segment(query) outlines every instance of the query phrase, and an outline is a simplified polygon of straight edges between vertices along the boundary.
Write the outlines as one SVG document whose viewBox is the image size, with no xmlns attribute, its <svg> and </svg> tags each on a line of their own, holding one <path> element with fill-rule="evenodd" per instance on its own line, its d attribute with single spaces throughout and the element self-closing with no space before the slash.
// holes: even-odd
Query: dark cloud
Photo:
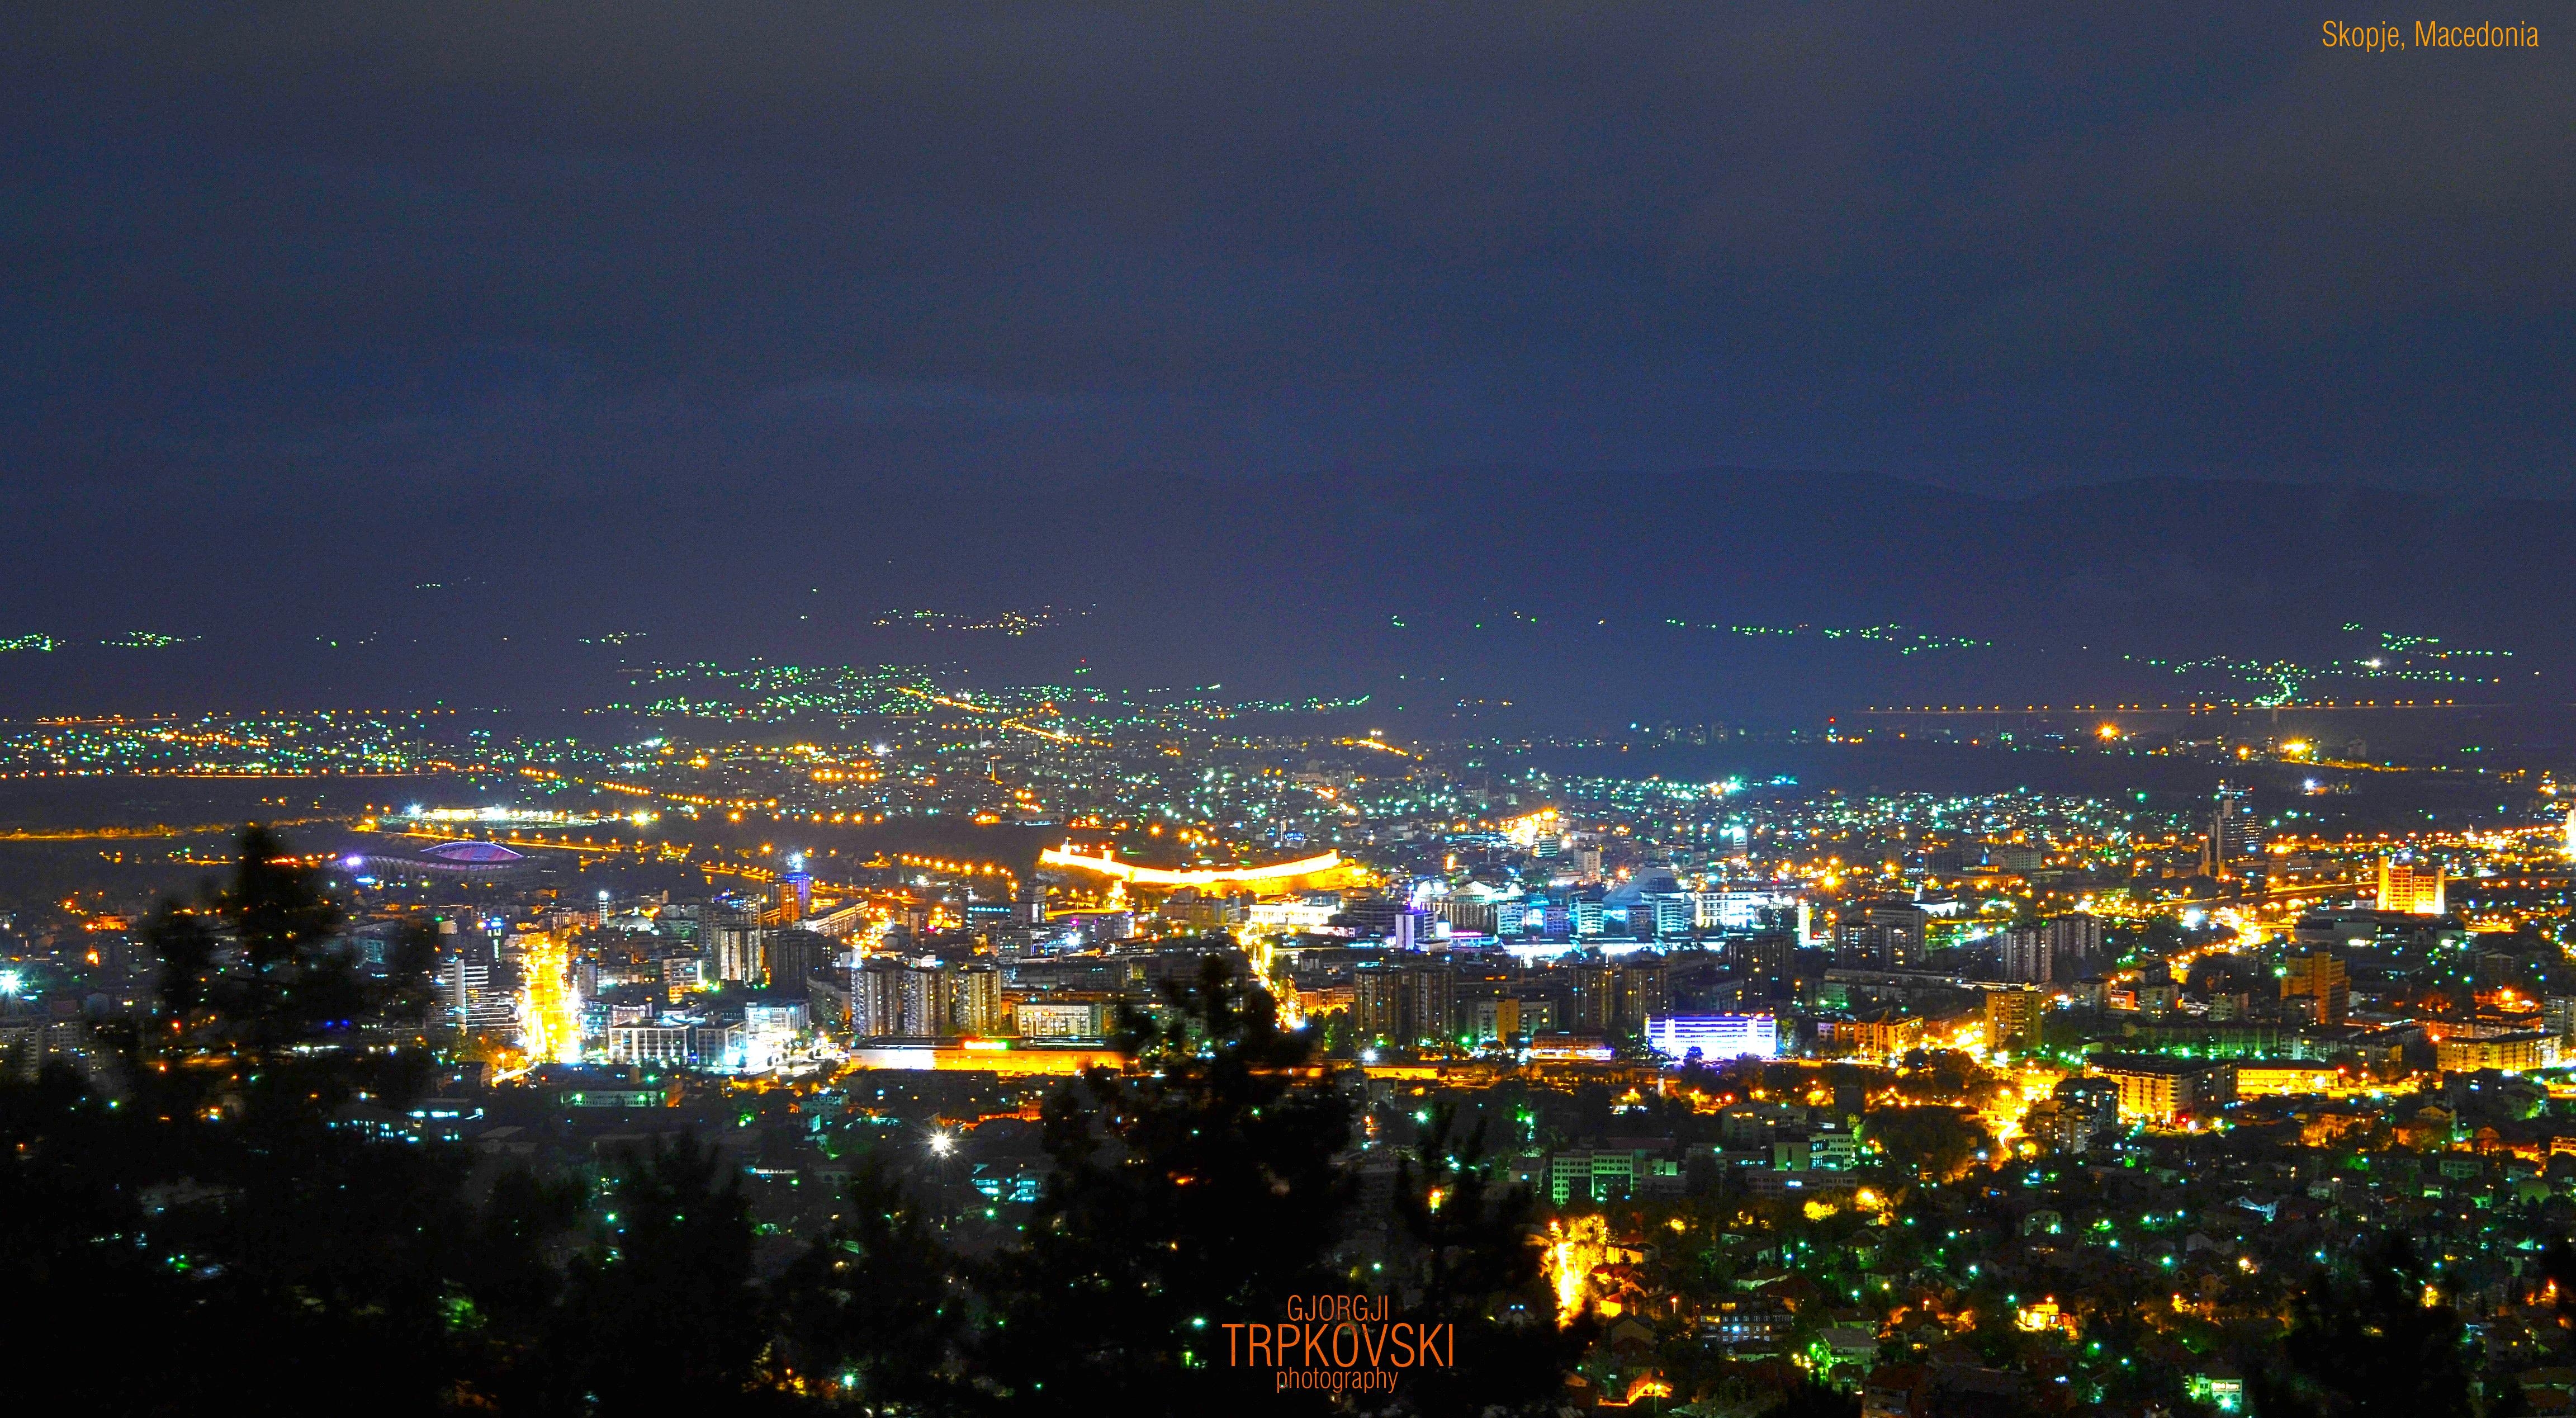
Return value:
<svg viewBox="0 0 2576 1418">
<path fill-rule="evenodd" d="M 2569 488 L 2575 33 L 2518 51 L 2363 55 L 2323 48 L 2314 8 L 2234 7 L 2178 15 L 2125 7 L 724 5 L 24 6 L 11 14 L 1 82 L 0 502 L 31 532 L 15 592 L 33 605 L 98 595 L 144 557 L 130 531 L 193 508 L 294 518 L 353 558 L 411 553 L 404 515 L 487 499 L 536 534 L 566 519 L 639 546 L 692 519 L 758 525 L 783 504 L 830 528 L 877 489 L 935 478 L 1001 491 L 1069 478 L 1393 476 L 1475 498 L 1460 466 L 1538 467 L 1574 493 L 1631 472 L 1738 466 L 1868 471 L 1994 493 L 2141 476 L 2323 481 L 2558 497 Z"/>
</svg>

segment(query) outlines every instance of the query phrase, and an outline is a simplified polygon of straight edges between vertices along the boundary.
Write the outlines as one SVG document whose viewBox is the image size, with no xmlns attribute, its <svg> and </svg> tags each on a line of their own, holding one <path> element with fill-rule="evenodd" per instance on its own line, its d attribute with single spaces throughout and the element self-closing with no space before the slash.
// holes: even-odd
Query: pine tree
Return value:
<svg viewBox="0 0 2576 1418">
<path fill-rule="evenodd" d="M 1451 1365 L 1408 1370 L 1385 1411 L 1426 1414 L 1551 1414 L 1565 1402 L 1564 1379 L 1594 1337 L 1598 1326 L 1589 1314 L 1560 1316 L 1540 1245 L 1535 1199 L 1526 1187 L 1506 1185 L 1498 1176 L 1500 1160 L 1487 1153 L 1485 1128 L 1463 1135 L 1454 1105 L 1438 1106 L 1420 1141 L 1421 1161 L 1402 1168 L 1394 1197 L 1408 1264 L 1399 1298 L 1405 1316 L 1417 1322 L 1452 1325 Z"/>
<path fill-rule="evenodd" d="M 2404 1234 L 2390 1231 L 2345 1268 L 2322 1274 L 2294 1300 L 2292 1325 L 2278 1348 L 2278 1361 L 2249 1371 L 2248 1385 L 2255 1412 L 2279 1418 L 2472 1418 L 2470 1351 L 2461 1317 L 2428 1286 L 2429 1273 Z"/>
<path fill-rule="evenodd" d="M 714 1146 L 684 1136 L 618 1156 L 611 1170 L 601 1244 L 575 1261 L 553 1319 L 555 1334 L 542 1366 L 552 1382 L 548 1406 L 567 1412 L 735 1411 L 750 1408 L 765 1385 L 761 1362 L 774 1325 L 763 1293 L 753 1282 L 753 1236 L 747 1203 Z"/>
<path fill-rule="evenodd" d="M 1230 1365 L 1226 1323 L 1277 1322 L 1289 1296 L 1347 1289 L 1328 1264 L 1349 1189 L 1334 1160 L 1350 1139 L 1352 1112 L 1346 1100 L 1318 1077 L 1312 1037 L 1279 1029 L 1272 1000 L 1220 955 L 1209 955 L 1196 982 L 1171 989 L 1161 1021 L 1130 1013 L 1125 1028 L 1139 1068 L 1126 1076 L 1099 1069 L 1051 1099 L 1043 1112 L 1044 1144 L 1055 1166 L 1020 1249 L 982 1277 L 995 1311 L 971 1357 L 987 1394 L 1000 1403 L 1146 1415 L 1319 1406 L 1314 1395 L 1273 1396 L 1269 1372 Z"/>
<path fill-rule="evenodd" d="M 919 1202 L 879 1159 L 867 1158 L 849 1187 L 841 1220 L 793 1264 L 778 1286 L 793 1367 L 809 1387 L 870 1411 L 900 1413 L 954 1411 L 969 1401 L 958 1374 L 969 1303 L 959 1261 L 937 1234 Z"/>
<path fill-rule="evenodd" d="M 293 861 L 271 833 L 248 830 L 232 880 L 193 911 L 166 905 L 144 932 L 164 959 L 160 1012 L 122 1038 L 103 1093 L 59 1072 L 5 1107 L 12 1220 L 31 1242 L 8 1253 L 0 1292 L 44 1297 L 11 1337 L 104 1379 L 95 1407 L 146 1412 L 201 1403 L 203 1394 L 257 1391 L 266 1412 L 336 1411 L 361 1389 L 377 1409 L 428 1411 L 447 1400 L 456 1369 L 444 1319 L 441 1242 L 467 1224 L 461 1157 L 380 1143 L 333 1124 L 335 1111 L 354 1100 L 401 1108 L 426 1061 L 419 1050 L 359 1048 L 356 1026 L 370 1020 L 403 1026 L 409 981 L 364 979 L 337 934 L 339 914 L 312 871 Z M 149 1326 L 150 1346 L 122 1342 L 135 1324 Z M 115 1353 L 98 1353 L 98 1335 L 120 1336 Z"/>
</svg>

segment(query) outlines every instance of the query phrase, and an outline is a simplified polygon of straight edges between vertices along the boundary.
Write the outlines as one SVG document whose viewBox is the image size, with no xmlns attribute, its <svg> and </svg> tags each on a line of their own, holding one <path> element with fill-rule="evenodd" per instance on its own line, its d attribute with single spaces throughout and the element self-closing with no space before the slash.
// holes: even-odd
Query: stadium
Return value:
<svg viewBox="0 0 2576 1418">
<path fill-rule="evenodd" d="M 472 878 L 490 878 L 510 875 L 524 869 L 530 861 L 524 854 L 496 843 L 464 840 L 434 843 L 413 851 L 351 852 L 341 859 L 348 870 L 382 876 L 428 874 Z"/>
</svg>

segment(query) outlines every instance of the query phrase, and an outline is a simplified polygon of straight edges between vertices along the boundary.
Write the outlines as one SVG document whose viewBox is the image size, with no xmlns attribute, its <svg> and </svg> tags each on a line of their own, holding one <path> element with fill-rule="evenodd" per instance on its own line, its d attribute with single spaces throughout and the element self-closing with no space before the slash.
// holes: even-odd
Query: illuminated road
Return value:
<svg viewBox="0 0 2576 1418">
<path fill-rule="evenodd" d="M 577 1063 L 581 1061 L 581 1001 L 567 978 L 567 950 L 550 933 L 522 936 L 527 952 L 523 962 L 522 1044 L 531 1063 Z"/>
<path fill-rule="evenodd" d="M 2294 712 L 2418 709 L 2495 709 L 2509 706 L 2492 703 L 2463 704 L 2452 699 L 2411 700 L 2297 701 L 2278 703 L 2213 701 L 2151 704 L 2141 703 L 2027 705 L 2017 710 L 2006 704 L 1982 705 L 1966 704 L 1873 706 L 1845 712 L 1854 717 L 1995 716 L 2017 717 L 2040 714 L 2132 714 L 2231 715 Z"/>
<path fill-rule="evenodd" d="M 241 829 L 241 823 L 228 821 L 194 826 L 155 825 L 148 827 L 128 827 L 108 826 L 88 829 L 36 830 L 21 829 L 0 833 L 0 844 L 13 843 L 171 839 L 196 836 L 237 835 Z M 268 825 L 280 829 L 323 823 L 338 823 L 346 820 L 338 817 L 304 817 L 287 819 L 271 819 Z"/>
<path fill-rule="evenodd" d="M 995 718 L 1000 728 L 1022 732 L 1057 743 L 1107 747 L 1111 745 L 1101 741 L 1087 739 L 1040 727 L 1004 715 L 1003 711 L 956 698 L 935 694 L 909 687 L 900 687 L 899 691 L 937 704 Z"/>
</svg>

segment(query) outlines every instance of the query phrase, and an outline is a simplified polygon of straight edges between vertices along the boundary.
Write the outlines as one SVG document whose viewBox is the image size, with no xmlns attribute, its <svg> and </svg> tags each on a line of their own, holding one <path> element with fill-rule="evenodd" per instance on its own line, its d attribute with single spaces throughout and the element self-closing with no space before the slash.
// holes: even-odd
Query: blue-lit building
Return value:
<svg viewBox="0 0 2576 1418">
<path fill-rule="evenodd" d="M 1711 1062 L 1749 1056 L 1769 1059 L 1777 1056 L 1777 1020 L 1769 1014 L 1745 1015 L 1649 1016 L 1645 1031 L 1646 1044 L 1659 1053 L 1679 1061 L 1694 1051 Z"/>
</svg>

